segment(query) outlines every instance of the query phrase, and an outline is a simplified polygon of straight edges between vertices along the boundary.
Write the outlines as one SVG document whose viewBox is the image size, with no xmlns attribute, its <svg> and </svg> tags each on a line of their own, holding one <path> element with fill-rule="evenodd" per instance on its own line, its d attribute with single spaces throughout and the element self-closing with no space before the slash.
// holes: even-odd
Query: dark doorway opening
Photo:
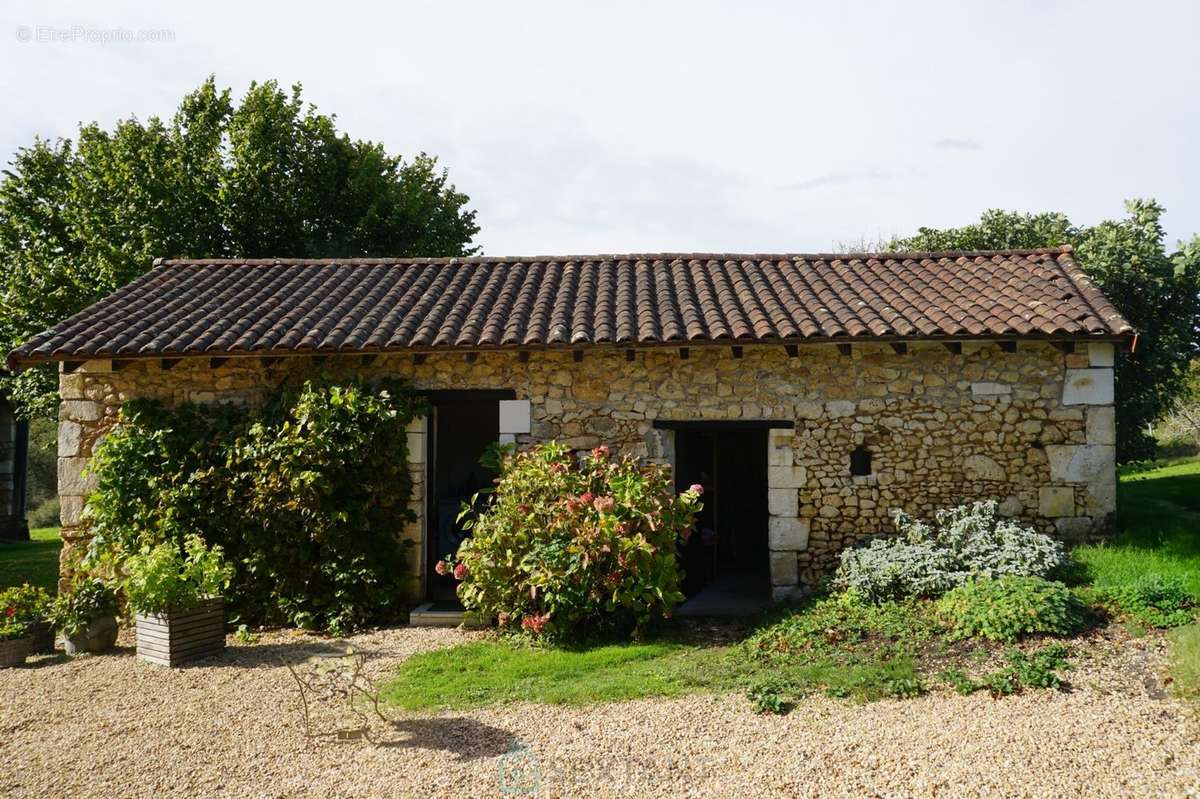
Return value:
<svg viewBox="0 0 1200 799">
<path fill-rule="evenodd" d="M 438 575 L 434 570 L 435 563 L 447 556 L 455 554 L 460 544 L 468 535 L 458 520 L 464 502 L 469 502 L 477 492 L 492 485 L 495 474 L 480 464 L 480 459 L 488 447 L 499 439 L 499 406 L 497 400 L 465 394 L 461 397 L 442 393 L 434 397 L 430 425 L 427 515 L 427 598 L 436 601 L 454 601 L 456 582 L 451 575 Z"/>
<path fill-rule="evenodd" d="M 685 573 L 683 590 L 693 610 L 709 607 L 751 608 L 767 600 L 769 593 L 767 480 L 767 429 L 739 428 L 724 429 L 698 426 L 694 428 L 680 427 L 675 432 L 675 477 L 677 490 L 682 491 L 697 482 L 704 487 L 703 508 L 698 516 L 694 533 L 681 549 L 681 558 Z"/>
</svg>

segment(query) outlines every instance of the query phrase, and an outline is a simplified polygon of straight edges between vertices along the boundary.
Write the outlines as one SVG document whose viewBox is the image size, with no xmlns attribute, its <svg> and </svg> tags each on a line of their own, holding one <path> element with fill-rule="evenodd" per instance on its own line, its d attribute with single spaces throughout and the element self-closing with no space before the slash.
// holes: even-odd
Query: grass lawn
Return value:
<svg viewBox="0 0 1200 799">
<path fill-rule="evenodd" d="M 1130 584 L 1148 573 L 1181 579 L 1194 597 L 1200 597 L 1200 459 L 1122 477 L 1118 490 L 1118 525 L 1121 533 L 1110 543 L 1077 547 L 1073 556 L 1087 567 L 1089 579 L 1097 588 Z"/>
<path fill-rule="evenodd" d="M 972 641 L 949 644 L 926 602 L 891 603 L 865 608 L 831 598 L 815 598 L 765 617 L 739 641 L 722 646 L 678 638 L 651 638 L 648 642 L 561 650 L 498 638 L 412 656 L 382 689 L 386 702 L 405 709 L 467 708 L 518 700 L 560 704 L 600 702 L 701 691 L 745 690 L 761 710 L 782 710 L 803 695 L 818 692 L 860 700 L 917 694 L 938 680 L 963 691 L 987 689 L 1000 694 L 1017 679 L 1038 687 L 1057 684 L 1053 671 L 1064 663 L 1053 645 L 1025 651 Z M 1085 582 L 1099 591 L 1135 585 L 1150 574 L 1181 581 L 1195 598 L 1200 593 L 1200 459 L 1122 476 L 1118 491 L 1119 534 L 1108 543 L 1078 547 L 1072 552 L 1086 574 Z M 1181 695 L 1200 699 L 1200 624 L 1195 623 L 1173 630 L 1173 688 Z M 990 658 L 1010 665 L 985 674 L 973 667 Z"/>
<path fill-rule="evenodd" d="M 31 530 L 31 540 L 27 542 L 0 541 L 0 589 L 22 584 L 26 582 L 44 587 L 52 593 L 56 592 L 61 543 L 58 527 L 50 527 Z"/>
<path fill-rule="evenodd" d="M 538 647 L 503 641 L 481 641 L 419 655 L 407 660 L 400 676 L 381 691 L 385 701 L 407 710 L 448 708 L 465 709 L 509 701 L 532 698 L 548 704 L 578 704 L 624 700 L 648 696 L 669 696 L 734 684 L 726 663 L 727 648 L 718 646 L 705 647 L 667 641 L 602 646 L 576 650 Z"/>
</svg>

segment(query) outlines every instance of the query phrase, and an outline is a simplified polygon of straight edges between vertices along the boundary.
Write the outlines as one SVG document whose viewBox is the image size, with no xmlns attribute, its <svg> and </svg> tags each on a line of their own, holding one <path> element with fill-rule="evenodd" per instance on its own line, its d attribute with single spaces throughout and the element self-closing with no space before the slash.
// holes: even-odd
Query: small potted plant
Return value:
<svg viewBox="0 0 1200 799">
<path fill-rule="evenodd" d="M 227 587 L 232 573 L 219 546 L 207 547 L 199 536 L 189 535 L 184 543 L 183 552 L 176 544 L 168 542 L 153 546 L 144 546 L 140 553 L 127 559 L 121 568 L 125 575 L 122 584 L 129 607 L 135 618 L 138 659 L 172 667 L 194 660 L 218 654 L 225 647 L 223 589 Z"/>
<path fill-rule="evenodd" d="M 10 667 L 22 665 L 28 655 L 53 651 L 53 636 L 46 620 L 50 599 L 46 591 L 40 587 L 25 584 L 0 591 L 0 608 L 3 614 L 0 618 L 0 667 Z"/>
<path fill-rule="evenodd" d="M 99 579 L 91 577 L 76 582 L 70 590 L 57 596 L 51 606 L 50 619 L 56 628 L 62 631 L 65 651 L 72 655 L 84 652 L 96 653 L 107 651 L 115 645 L 118 632 L 116 616 L 118 610 L 116 598 L 112 590 Z"/>
</svg>

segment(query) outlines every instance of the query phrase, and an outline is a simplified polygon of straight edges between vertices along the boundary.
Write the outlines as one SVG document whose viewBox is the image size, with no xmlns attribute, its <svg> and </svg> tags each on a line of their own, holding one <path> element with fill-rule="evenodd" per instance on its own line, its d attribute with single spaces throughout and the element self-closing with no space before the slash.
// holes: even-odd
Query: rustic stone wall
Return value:
<svg viewBox="0 0 1200 799">
<path fill-rule="evenodd" d="M 1067 354 L 1044 343 L 1023 342 L 1011 353 L 994 344 L 963 343 L 961 354 L 933 342 L 910 345 L 903 355 L 884 345 L 855 345 L 849 358 L 830 345 L 803 346 L 794 358 L 777 346 L 746 346 L 740 359 L 726 347 L 693 347 L 685 359 L 673 348 L 639 350 L 630 362 L 622 350 L 588 350 L 580 363 L 565 351 L 534 351 L 526 363 L 510 352 L 481 353 L 471 362 L 461 354 L 431 354 L 419 365 L 406 355 L 383 355 L 367 363 L 360 356 L 335 356 L 316 367 L 309 358 L 288 358 L 264 367 L 258 359 L 231 359 L 212 369 L 208 359 L 184 359 L 167 372 L 156 361 L 128 364 L 115 373 L 108 362 L 92 361 L 75 373 L 62 375 L 59 478 L 64 528 L 64 573 L 68 573 L 87 534 L 80 515 L 92 481 L 82 473 L 98 438 L 112 425 L 121 401 L 146 395 L 171 401 L 252 403 L 283 381 L 317 373 L 403 376 L 420 389 L 511 389 L 529 404 L 529 432 L 510 432 L 519 445 L 553 438 L 579 449 L 605 443 L 622 452 L 670 463 L 674 457 L 671 432 L 652 428 L 653 420 L 787 420 L 796 427 L 770 431 L 767 457 L 772 577 L 775 596 L 784 596 L 827 573 L 842 548 L 869 535 L 890 531 L 889 510 L 899 507 L 919 516 L 966 500 L 995 498 L 1005 514 L 1021 517 L 1064 538 L 1079 539 L 1109 526 L 1115 508 L 1114 427 L 1112 401 L 1112 345 L 1094 343 Z M 423 487 L 427 428 L 419 422 L 410 430 L 410 466 Z M 851 476 L 849 454 L 860 446 L 871 454 L 871 474 Z M 407 533 L 419 541 L 421 524 Z"/>
</svg>

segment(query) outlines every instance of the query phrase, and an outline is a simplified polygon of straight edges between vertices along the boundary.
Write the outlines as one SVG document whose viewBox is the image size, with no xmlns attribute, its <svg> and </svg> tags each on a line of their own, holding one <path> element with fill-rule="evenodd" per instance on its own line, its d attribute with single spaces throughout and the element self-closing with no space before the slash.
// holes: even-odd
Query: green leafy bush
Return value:
<svg viewBox="0 0 1200 799">
<path fill-rule="evenodd" d="M 54 599 L 49 612 L 49 621 L 58 629 L 69 635 L 77 635 L 83 633 L 95 618 L 116 616 L 118 609 L 115 593 L 102 581 L 94 577 L 85 577 L 74 584 L 68 591 L 61 593 Z"/>
<path fill-rule="evenodd" d="M 997 579 L 977 579 L 951 590 L 938 601 L 938 611 L 951 627 L 947 636 L 951 640 L 974 637 L 997 641 L 1013 641 L 1024 635 L 1040 633 L 1066 635 L 1078 630 L 1084 623 L 1083 606 L 1064 584 L 1033 577 L 1004 576 Z"/>
<path fill-rule="evenodd" d="M 426 410 L 424 404 L 397 381 L 375 384 L 308 381 L 298 388 L 282 388 L 259 407 L 250 410 L 224 405 L 182 405 L 174 407 L 141 399 L 122 406 L 119 426 L 98 447 L 92 467 L 98 476 L 98 488 L 87 504 L 94 539 L 90 560 L 113 567 L 145 547 L 171 541 L 179 548 L 192 532 L 223 549 L 235 571 L 226 595 L 236 622 L 293 624 L 342 634 L 372 623 L 397 618 L 410 580 L 402 529 L 414 516 L 408 507 L 413 488 L 406 464 L 408 422 Z"/>
<path fill-rule="evenodd" d="M 198 535 L 190 535 L 185 540 L 183 553 L 174 542 L 165 542 L 153 546 L 145 545 L 139 553 L 124 560 L 121 567 L 125 573 L 122 584 L 129 607 L 140 614 L 159 614 L 187 611 L 205 599 L 221 595 L 232 575 L 232 567 L 226 563 L 221 546 L 207 547 Z"/>
<path fill-rule="evenodd" d="M 699 503 L 700 487 L 675 495 L 666 470 L 656 464 L 642 465 L 632 458 L 612 460 L 604 446 L 577 460 L 567 448 L 553 442 L 503 458 L 499 481 L 484 510 L 465 524 L 474 534 L 459 549 L 457 560 L 438 563 L 439 573 L 452 572 L 459 581 L 458 595 L 467 609 L 496 617 L 502 626 L 519 626 L 533 635 L 561 637 L 639 628 L 655 616 L 666 616 L 682 598 L 676 553 L 678 539 L 689 535 Z"/>
<path fill-rule="evenodd" d="M 1196 600 L 1188 591 L 1181 578 L 1148 573 L 1132 583 L 1115 586 L 1104 586 L 1097 589 L 1096 594 L 1102 602 L 1119 613 L 1125 614 L 1147 625 L 1158 628 L 1168 628 L 1186 625 L 1194 619 Z"/>
<path fill-rule="evenodd" d="M 51 598 L 44 588 L 26 583 L 20 586 L 11 587 L 0 592 L 0 640 L 8 640 L 26 637 L 31 626 L 45 621 L 50 608 Z"/>
<path fill-rule="evenodd" d="M 1047 577 L 1067 561 L 1060 543 L 1008 519 L 996 518 L 996 502 L 986 501 L 936 511 L 933 525 L 911 518 L 899 510 L 892 512 L 898 537 L 873 539 L 865 545 L 844 550 L 832 582 L 836 589 L 851 591 L 873 602 L 912 596 L 936 597 L 977 577 L 1028 576 Z"/>
</svg>

